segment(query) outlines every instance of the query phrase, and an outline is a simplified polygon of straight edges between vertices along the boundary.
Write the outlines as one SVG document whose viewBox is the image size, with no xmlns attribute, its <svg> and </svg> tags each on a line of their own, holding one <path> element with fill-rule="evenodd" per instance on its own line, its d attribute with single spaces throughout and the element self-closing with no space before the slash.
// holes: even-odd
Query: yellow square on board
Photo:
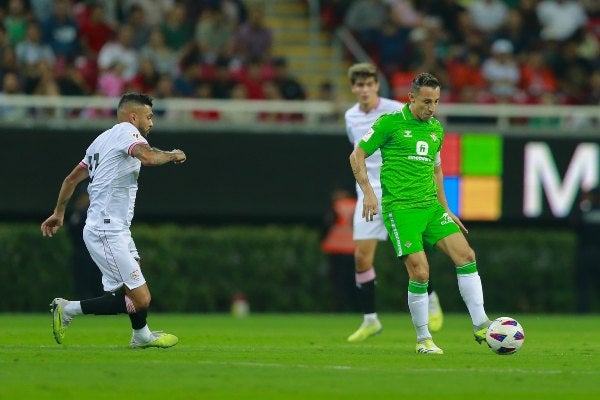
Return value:
<svg viewBox="0 0 600 400">
<path fill-rule="evenodd" d="M 492 221 L 500 219 L 501 214 L 501 195 L 502 183 L 500 177 L 486 176 L 462 176 L 460 184 L 460 211 L 461 219 L 468 220 Z"/>
</svg>

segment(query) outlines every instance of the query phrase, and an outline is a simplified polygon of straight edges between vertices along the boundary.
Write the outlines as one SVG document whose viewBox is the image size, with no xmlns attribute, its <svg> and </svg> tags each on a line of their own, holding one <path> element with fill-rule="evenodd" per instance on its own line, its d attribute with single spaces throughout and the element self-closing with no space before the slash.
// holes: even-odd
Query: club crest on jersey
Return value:
<svg viewBox="0 0 600 400">
<path fill-rule="evenodd" d="M 412 137 L 411 131 L 409 130 L 405 130 L 404 133 L 404 137 L 408 138 Z"/>
<path fill-rule="evenodd" d="M 430 135 L 431 139 L 435 142 L 437 142 L 438 138 L 436 134 L 435 133 L 431 133 Z"/>
<path fill-rule="evenodd" d="M 135 139 L 139 139 L 140 135 L 139 133 L 135 132 L 131 132 L 131 134 Z"/>
</svg>

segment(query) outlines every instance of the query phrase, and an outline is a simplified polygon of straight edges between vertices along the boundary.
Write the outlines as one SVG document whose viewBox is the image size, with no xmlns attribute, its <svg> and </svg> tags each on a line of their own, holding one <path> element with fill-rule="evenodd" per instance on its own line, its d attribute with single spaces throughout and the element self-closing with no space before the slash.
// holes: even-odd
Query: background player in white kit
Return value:
<svg viewBox="0 0 600 400">
<path fill-rule="evenodd" d="M 375 310 L 375 282 L 376 274 L 373 264 L 378 241 L 387 239 L 388 235 L 381 216 L 381 211 L 375 215 L 372 221 L 367 222 L 362 216 L 362 207 L 356 207 L 353 222 L 354 231 L 353 236 L 356 245 L 355 256 L 355 269 L 359 300 L 364 313 L 363 323 L 353 334 L 348 337 L 348 342 L 360 342 L 380 332 L 382 327 Z M 357 103 L 345 112 L 346 131 L 351 142 L 355 147 L 360 140 L 369 130 L 375 121 L 382 115 L 400 110 L 403 104 L 394 100 L 383 98 L 378 95 L 379 89 L 378 72 L 375 66 L 368 63 L 359 63 L 349 67 L 348 74 L 351 84 L 352 93 L 356 95 Z M 381 152 L 378 150 L 366 160 L 366 164 L 368 176 L 381 205 L 382 188 L 379 177 L 382 163 Z M 429 329 L 434 332 L 442 328 L 443 321 L 443 315 L 437 294 L 432 289 L 429 283 Z M 356 183 L 357 204 L 362 204 L 364 195 L 360 187 Z"/>
<path fill-rule="evenodd" d="M 158 347 L 170 347 L 178 343 L 178 338 L 171 334 L 150 331 L 146 321 L 151 297 L 149 289 L 140 268 L 139 256 L 130 232 L 137 190 L 137 180 L 141 165 L 156 166 L 172 162 L 178 164 L 186 161 L 186 156 L 182 150 L 165 151 L 150 147 L 146 139 L 153 125 L 152 100 L 147 94 L 129 93 L 122 96 L 117 108 L 118 123 L 98 136 L 87 149 L 84 158 L 63 181 L 53 214 L 41 224 L 42 235 L 52 237 L 62 226 L 66 207 L 77 185 L 89 177 L 88 189 L 90 204 L 83 233 L 85 244 L 92 258 L 102 272 L 102 279 L 105 295 L 97 298 L 75 301 L 56 298 L 50 303 L 53 316 L 53 333 L 57 343 L 62 343 L 65 330 L 75 316 L 83 314 L 109 315 L 123 313 L 129 314 L 133 330 L 131 346 L 135 348 Z"/>
</svg>

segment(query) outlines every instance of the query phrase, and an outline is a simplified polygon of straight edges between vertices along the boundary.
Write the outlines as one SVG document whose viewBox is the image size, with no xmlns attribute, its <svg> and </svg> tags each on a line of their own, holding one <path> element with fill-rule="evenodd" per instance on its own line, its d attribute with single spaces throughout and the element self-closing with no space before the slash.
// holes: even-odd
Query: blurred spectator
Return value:
<svg viewBox="0 0 600 400">
<path fill-rule="evenodd" d="M 273 41 L 273 37 L 272 30 L 264 24 L 264 13 L 262 9 L 255 7 L 249 10 L 248 20 L 239 26 L 235 41 L 235 49 L 237 56 L 241 58 L 242 62 L 247 62 L 248 60 L 257 59 L 265 62 L 270 60 Z"/>
<path fill-rule="evenodd" d="M 54 3 L 59 1 L 51 0 L 28 0 L 32 15 L 37 21 L 42 22 L 48 18 L 48 16 L 52 15 Z"/>
<path fill-rule="evenodd" d="M 536 6 L 537 15 L 542 27 L 541 34 L 541 38 L 545 40 L 550 40 L 563 41 L 571 38 L 576 31 L 585 25 L 587 19 L 585 11 L 578 1 L 570 0 L 543 0 Z"/>
<path fill-rule="evenodd" d="M 151 32 L 148 43 L 144 45 L 140 52 L 140 56 L 151 61 L 159 74 L 169 74 L 174 77 L 179 73 L 178 60 L 177 53 L 168 47 L 166 46 L 163 34 L 161 30 L 157 28 Z"/>
<path fill-rule="evenodd" d="M 472 22 L 477 29 L 487 35 L 491 35 L 497 31 L 506 21 L 508 14 L 508 9 L 502 0 L 474 0 L 470 5 L 468 9 Z"/>
<path fill-rule="evenodd" d="M 378 64 L 385 75 L 389 75 L 401 67 L 404 60 L 410 57 L 410 48 L 409 41 L 410 29 L 400 26 L 391 20 L 387 20 L 379 31 L 375 35 L 374 41 L 378 54 L 373 54 L 374 58 L 378 60 Z"/>
<path fill-rule="evenodd" d="M 240 78 L 240 83 L 245 86 L 246 94 L 247 98 L 256 100 L 265 98 L 263 91 L 263 85 L 265 81 L 265 77 L 263 76 L 262 65 L 261 60 L 250 60 L 248 64 Z"/>
<path fill-rule="evenodd" d="M 333 312 L 355 312 L 360 310 L 360 305 L 356 296 L 355 265 L 354 253 L 356 248 L 353 238 L 353 230 L 352 225 L 354 212 L 356 205 L 356 199 L 346 189 L 335 189 L 331 196 L 331 209 L 325 214 L 321 244 L 321 248 L 328 260 L 328 273 L 333 290 Z"/>
<path fill-rule="evenodd" d="M 215 72 L 214 79 L 210 81 L 210 97 L 217 99 L 227 99 L 231 98 L 231 91 L 234 85 L 229 69 L 229 60 L 225 58 L 218 58 L 215 63 Z"/>
<path fill-rule="evenodd" d="M 423 17 L 420 12 L 416 10 L 412 1 L 408 0 L 385 0 L 385 2 L 389 7 L 389 18 L 400 27 L 411 28 L 417 27 L 421 22 Z"/>
<path fill-rule="evenodd" d="M 127 25 L 120 26 L 116 40 L 108 42 L 103 46 L 98 56 L 98 64 L 101 72 L 111 69 L 114 74 L 117 63 L 122 69 L 122 78 L 127 81 L 133 78 L 137 72 L 138 68 L 138 53 L 132 45 L 133 35 L 133 30 L 131 26 Z"/>
<path fill-rule="evenodd" d="M 521 81 L 520 86 L 530 98 L 532 100 L 537 103 L 542 95 L 545 93 L 553 93 L 557 91 L 558 85 L 556 77 L 553 71 L 545 62 L 543 53 L 538 50 L 534 50 L 525 54 L 525 59 L 521 67 Z"/>
<path fill-rule="evenodd" d="M 344 114 L 346 107 L 346 105 L 343 100 L 342 102 L 340 97 L 336 95 L 334 86 L 332 82 L 327 80 L 320 83 L 316 98 L 316 100 L 325 101 L 329 102 L 333 105 L 334 111 L 330 114 L 324 114 L 319 117 L 319 121 L 325 123 L 337 123 L 341 121 Z"/>
<path fill-rule="evenodd" d="M 124 66 L 120 62 L 115 60 L 101 71 L 98 80 L 97 94 L 108 97 L 118 97 L 123 95 L 127 80 L 123 77 Z"/>
<path fill-rule="evenodd" d="M 78 28 L 74 20 L 70 14 L 70 4 L 68 0 L 56 0 L 54 3 L 53 12 L 49 17 L 43 20 L 42 29 L 43 35 L 43 41 L 51 46 L 56 57 L 60 59 L 62 64 L 68 58 L 72 58 L 80 54 L 79 41 L 79 35 Z"/>
<path fill-rule="evenodd" d="M 36 95 L 47 96 L 60 96 L 60 91 L 59 84 L 55 78 L 52 66 L 44 61 L 40 61 L 37 65 L 37 78 L 35 86 L 32 94 Z M 53 108 L 52 112 L 56 111 Z"/>
<path fill-rule="evenodd" d="M 127 18 L 126 23 L 132 27 L 134 32 L 132 42 L 133 47 L 139 50 L 149 41 L 150 34 L 152 30 L 150 26 L 146 21 L 146 15 L 143 8 L 138 4 L 134 4 L 128 9 L 127 14 Z"/>
<path fill-rule="evenodd" d="M 213 9 L 208 8 L 203 10 L 196 25 L 196 29 L 195 38 L 203 55 L 204 62 L 212 63 L 219 57 L 231 58 L 233 55 L 235 39 L 235 31 L 236 25 L 233 25 L 226 17 L 220 8 Z"/>
<path fill-rule="evenodd" d="M 51 47 L 41 42 L 41 33 L 39 25 L 35 22 L 30 22 L 27 26 L 26 38 L 16 45 L 16 52 L 17 62 L 23 74 L 30 76 L 37 74 L 37 69 L 39 62 L 45 62 L 52 66 L 54 65 L 55 57 Z"/>
<path fill-rule="evenodd" d="M 481 59 L 478 53 L 465 49 L 457 49 L 456 54 L 451 57 L 446 64 L 452 95 L 455 96 L 462 92 L 464 87 L 468 86 L 476 92 L 485 90 L 486 82 L 481 69 Z"/>
<path fill-rule="evenodd" d="M 72 96 L 81 96 L 90 94 L 90 90 L 83 76 L 76 66 L 74 60 L 70 59 L 67 60 L 64 68 L 57 81 L 58 81 L 59 88 L 61 95 Z"/>
<path fill-rule="evenodd" d="M 181 63 L 181 73 L 175 77 L 173 84 L 174 92 L 178 97 L 191 97 L 195 95 L 197 91 L 198 83 L 198 64 L 192 63 Z"/>
<path fill-rule="evenodd" d="M 513 56 L 513 46 L 511 42 L 505 39 L 497 39 L 492 45 L 491 50 L 492 54 L 491 57 L 484 61 L 482 65 L 482 73 L 488 84 L 490 92 L 495 97 L 497 102 L 508 102 L 517 92 L 517 86 L 520 80 L 520 72 Z"/>
<path fill-rule="evenodd" d="M 468 19 L 469 24 L 471 24 L 470 17 L 465 7 L 462 6 L 458 0 L 422 0 L 416 3 L 424 15 L 435 16 L 442 20 L 442 24 L 448 36 L 448 41 L 452 43 L 462 43 L 461 38 L 465 35 L 460 31 L 463 29 L 459 24 L 462 17 Z"/>
<path fill-rule="evenodd" d="M 157 99 L 166 99 L 176 97 L 174 90 L 174 86 L 173 79 L 170 74 L 161 74 L 159 77 L 153 92 L 153 97 Z"/>
<path fill-rule="evenodd" d="M 21 87 L 18 75 L 14 72 L 7 72 L 3 74 L 1 83 L 2 85 L 0 89 L 0 120 L 7 121 L 5 120 L 18 121 L 26 116 L 26 112 L 25 108 L 21 107 L 9 106 L 3 105 L 2 98 L 23 93 Z"/>
<path fill-rule="evenodd" d="M 134 78 L 127 83 L 127 91 L 130 91 L 142 93 L 151 93 L 156 86 L 159 78 L 159 72 L 155 68 L 153 63 L 149 59 L 145 58 L 141 58 L 139 64 L 138 71 Z"/>
<path fill-rule="evenodd" d="M 389 17 L 389 7 L 384 4 L 382 0 L 356 0 L 349 6 L 344 19 L 345 26 L 354 33 L 358 41 L 364 48 L 369 49 L 372 45 L 377 33 Z"/>
<path fill-rule="evenodd" d="M 106 43 L 112 39 L 114 31 L 105 19 L 105 11 L 103 6 L 99 4 L 93 3 L 89 6 L 88 14 L 81 23 L 80 28 L 80 41 L 85 54 L 90 60 L 95 61 L 100 51 Z"/>
<path fill-rule="evenodd" d="M 0 61 L 0 78 L 9 73 L 15 73 L 18 77 L 21 71 L 17 62 L 16 54 L 14 48 L 8 47 L 2 50 L 2 58 Z"/>
<path fill-rule="evenodd" d="M 497 31 L 493 37 L 495 39 L 507 39 L 513 44 L 515 55 L 520 55 L 539 47 L 539 30 L 535 29 L 537 19 L 534 15 L 534 21 L 524 20 L 523 15 L 518 9 L 510 9 L 507 14 L 507 18 L 504 25 Z"/>
<path fill-rule="evenodd" d="M 302 100 L 306 99 L 306 94 L 304 88 L 296 78 L 292 76 L 289 71 L 286 59 L 282 58 L 276 58 L 273 63 L 275 68 L 275 75 L 273 81 L 277 86 L 284 100 Z"/>
<path fill-rule="evenodd" d="M 222 10 L 228 21 L 235 26 L 246 22 L 248 18 L 248 12 L 244 0 L 220 0 Z"/>
<path fill-rule="evenodd" d="M 166 46 L 177 52 L 184 47 L 190 40 L 193 36 L 193 29 L 186 17 L 186 10 L 184 4 L 176 3 L 167 13 L 166 19 L 161 26 L 161 30 L 164 36 Z"/>
<path fill-rule="evenodd" d="M 321 6 L 320 17 L 321 25 L 326 31 L 333 32 L 343 23 L 347 10 L 351 3 L 346 0 L 321 0 Z"/>
<path fill-rule="evenodd" d="M 27 29 L 27 12 L 24 0 L 10 0 L 8 4 L 6 15 L 4 17 L 3 23 L 7 33 L 10 45 L 14 46 L 15 45 L 25 38 Z"/>
<path fill-rule="evenodd" d="M 175 3 L 175 0 L 123 0 L 124 8 L 127 12 L 131 6 L 138 5 L 143 9 L 147 24 L 153 28 L 159 27 L 163 23 L 165 14 L 167 16 L 168 11 L 172 9 Z"/>
</svg>

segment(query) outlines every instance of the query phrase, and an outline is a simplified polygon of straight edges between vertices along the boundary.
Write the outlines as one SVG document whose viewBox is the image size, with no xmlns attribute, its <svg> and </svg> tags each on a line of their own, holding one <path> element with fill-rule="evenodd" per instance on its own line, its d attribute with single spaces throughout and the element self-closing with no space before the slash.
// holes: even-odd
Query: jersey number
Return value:
<svg viewBox="0 0 600 400">
<path fill-rule="evenodd" d="M 88 161 L 89 169 L 90 173 L 95 169 L 98 167 L 99 161 L 99 153 L 96 153 L 92 156 L 88 156 Z M 95 161 L 95 165 L 94 163 Z"/>
</svg>

